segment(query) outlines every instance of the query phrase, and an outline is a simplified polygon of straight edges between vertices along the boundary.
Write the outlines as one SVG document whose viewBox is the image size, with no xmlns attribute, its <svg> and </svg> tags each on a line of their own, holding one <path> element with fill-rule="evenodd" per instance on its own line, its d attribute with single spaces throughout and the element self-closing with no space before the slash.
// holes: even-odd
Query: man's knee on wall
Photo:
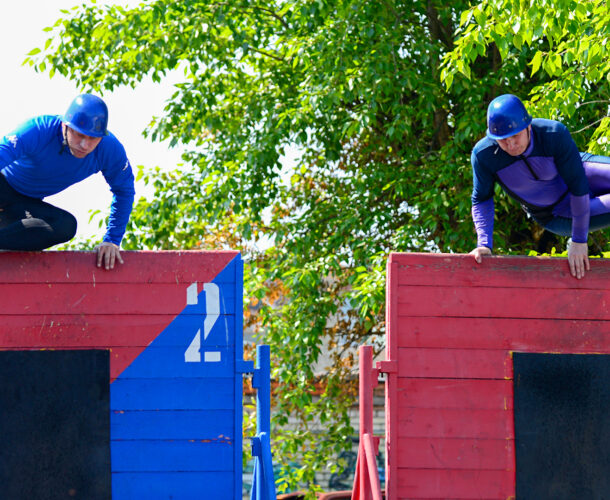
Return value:
<svg viewBox="0 0 610 500">
<path fill-rule="evenodd" d="M 72 214 L 68 212 L 64 212 L 61 217 L 54 226 L 54 234 L 58 243 L 66 242 L 72 239 L 76 235 L 77 227 L 77 220 Z"/>
</svg>

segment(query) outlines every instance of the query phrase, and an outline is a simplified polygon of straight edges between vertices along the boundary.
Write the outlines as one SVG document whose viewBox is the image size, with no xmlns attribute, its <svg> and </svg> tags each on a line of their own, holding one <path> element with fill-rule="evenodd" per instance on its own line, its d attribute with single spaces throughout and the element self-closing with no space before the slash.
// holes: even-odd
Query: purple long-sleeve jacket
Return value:
<svg viewBox="0 0 610 500">
<path fill-rule="evenodd" d="M 582 243 L 586 242 L 589 228 L 589 185 L 578 149 L 566 127 L 559 122 L 543 119 L 533 119 L 531 126 L 532 131 L 530 143 L 524 154 L 516 157 L 508 154 L 501 149 L 496 141 L 486 137 L 480 140 L 473 149 L 471 157 L 473 172 L 472 215 L 477 235 L 477 246 L 493 247 L 494 204 L 493 199 L 495 182 L 498 182 L 508 194 L 522 204 L 525 210 L 541 223 L 555 216 L 572 218 L 572 241 Z"/>
</svg>

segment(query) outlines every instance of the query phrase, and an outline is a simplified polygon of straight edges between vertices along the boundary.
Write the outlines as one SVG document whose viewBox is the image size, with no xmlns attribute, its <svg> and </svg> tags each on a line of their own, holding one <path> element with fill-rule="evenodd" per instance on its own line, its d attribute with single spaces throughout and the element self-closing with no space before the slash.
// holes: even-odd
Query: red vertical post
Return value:
<svg viewBox="0 0 610 500">
<path fill-rule="evenodd" d="M 373 348 L 369 346 L 360 346 L 359 352 L 359 442 L 358 457 L 351 500 L 382 500 L 380 484 L 376 457 L 378 453 L 379 439 L 373 436 L 373 388 L 377 385 L 379 369 L 373 369 Z"/>
<path fill-rule="evenodd" d="M 360 346 L 359 351 L 359 366 L 360 372 L 359 377 L 360 385 L 359 390 L 360 406 L 361 410 L 359 415 L 360 435 L 367 434 L 373 435 L 373 387 L 377 384 L 372 381 L 373 369 L 373 350 L 372 346 Z"/>
<path fill-rule="evenodd" d="M 359 463 L 360 468 L 359 473 L 361 500 L 372 500 L 371 487 L 367 470 L 367 463 L 364 445 L 364 440 L 363 436 L 366 434 L 372 435 L 373 431 L 373 390 L 372 375 L 373 353 L 372 346 L 360 346 L 359 351 L 359 394 L 360 408 L 359 423 L 360 427 L 359 454 L 360 458 Z"/>
<path fill-rule="evenodd" d="M 367 465 L 367 472 L 370 488 L 370 494 L 373 500 L 382 500 L 381 490 L 376 458 L 378 454 L 378 448 L 379 442 L 378 438 L 374 437 L 370 434 L 364 434 L 362 437 Z"/>
</svg>

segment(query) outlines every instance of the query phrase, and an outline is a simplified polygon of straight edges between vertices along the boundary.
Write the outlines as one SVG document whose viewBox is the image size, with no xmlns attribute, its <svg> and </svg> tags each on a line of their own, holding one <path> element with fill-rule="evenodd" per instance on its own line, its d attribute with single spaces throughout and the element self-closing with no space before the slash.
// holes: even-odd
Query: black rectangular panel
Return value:
<svg viewBox="0 0 610 500">
<path fill-rule="evenodd" d="M 107 500 L 111 497 L 109 386 L 109 350 L 60 350 L 56 351 L 0 351 L 0 499 L 41 499 L 45 500 L 68 499 Z"/>
<path fill-rule="evenodd" d="M 610 499 L 610 355 L 599 355 L 514 353 L 514 408 L 516 451 L 516 496 L 518 500 L 597 500 Z"/>
</svg>

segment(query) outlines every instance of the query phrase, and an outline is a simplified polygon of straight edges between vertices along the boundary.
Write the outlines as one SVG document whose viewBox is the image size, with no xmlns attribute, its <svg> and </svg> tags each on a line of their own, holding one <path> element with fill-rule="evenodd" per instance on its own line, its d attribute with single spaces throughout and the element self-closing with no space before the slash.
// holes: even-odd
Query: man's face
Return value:
<svg viewBox="0 0 610 500">
<path fill-rule="evenodd" d="M 71 154 L 77 158 L 84 158 L 96 148 L 102 138 L 100 137 L 94 137 L 88 136 L 66 126 L 65 127 L 65 132 L 66 138 Z"/>
<path fill-rule="evenodd" d="M 530 141 L 530 130 L 531 126 L 528 126 L 527 128 L 512 136 L 505 139 L 498 139 L 497 142 L 501 149 L 507 153 L 512 156 L 518 156 L 524 153 L 528 146 Z"/>
</svg>

